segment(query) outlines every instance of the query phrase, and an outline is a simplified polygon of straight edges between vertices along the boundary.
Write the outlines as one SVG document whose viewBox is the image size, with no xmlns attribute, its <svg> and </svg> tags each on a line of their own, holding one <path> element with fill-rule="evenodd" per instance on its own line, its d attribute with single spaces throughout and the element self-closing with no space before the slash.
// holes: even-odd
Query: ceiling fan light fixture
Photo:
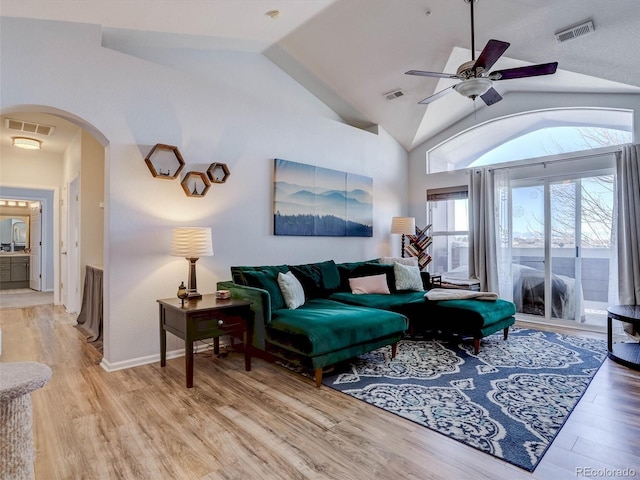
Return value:
<svg viewBox="0 0 640 480">
<path fill-rule="evenodd" d="M 482 95 L 488 91 L 492 86 L 492 81 L 486 78 L 471 78 L 464 81 L 454 86 L 454 90 L 460 94 L 464 96 L 469 98 L 474 99 L 478 96 Z"/>
<path fill-rule="evenodd" d="M 12 137 L 12 145 L 22 149 L 37 150 L 41 149 L 42 142 L 36 139 L 25 137 Z"/>
<path fill-rule="evenodd" d="M 455 75 L 446 73 L 417 70 L 409 70 L 404 74 L 430 77 L 462 80 L 458 84 L 450 86 L 418 102 L 420 105 L 429 104 L 454 90 L 460 94 L 474 101 L 479 96 L 488 107 L 502 100 L 501 96 L 492 86 L 493 81 L 523 78 L 555 74 L 559 62 L 553 62 L 495 71 L 489 71 L 510 46 L 510 43 L 494 39 L 488 41 L 476 60 L 475 53 L 474 4 L 479 0 L 464 0 L 465 3 L 470 4 L 471 22 L 471 47 L 472 59 L 459 66 Z M 586 30 L 585 26 L 578 26 L 578 31 Z"/>
</svg>

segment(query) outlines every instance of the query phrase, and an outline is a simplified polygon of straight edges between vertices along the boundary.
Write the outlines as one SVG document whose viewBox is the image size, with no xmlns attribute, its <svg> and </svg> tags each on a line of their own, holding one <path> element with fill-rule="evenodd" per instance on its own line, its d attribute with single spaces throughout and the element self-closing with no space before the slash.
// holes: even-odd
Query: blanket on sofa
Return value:
<svg viewBox="0 0 640 480">
<path fill-rule="evenodd" d="M 428 291 L 425 295 L 426 299 L 434 301 L 441 300 L 474 299 L 488 301 L 494 301 L 499 298 L 497 293 L 491 292 L 484 292 L 455 289 L 451 289 L 435 288 Z"/>
</svg>

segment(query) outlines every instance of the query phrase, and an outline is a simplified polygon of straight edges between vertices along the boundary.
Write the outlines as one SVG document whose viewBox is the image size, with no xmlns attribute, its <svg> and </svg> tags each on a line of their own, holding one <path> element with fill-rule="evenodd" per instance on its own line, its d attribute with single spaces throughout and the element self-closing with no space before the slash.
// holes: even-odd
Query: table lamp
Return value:
<svg viewBox="0 0 640 480">
<path fill-rule="evenodd" d="M 402 234 L 401 256 L 404 257 L 405 255 L 404 245 L 405 241 L 405 235 L 415 235 L 415 217 L 392 217 L 391 232 L 393 234 Z"/>
<path fill-rule="evenodd" d="M 190 265 L 189 270 L 188 289 L 188 299 L 198 299 L 203 297 L 197 290 L 196 273 L 196 262 L 200 256 L 213 256 L 211 228 L 207 227 L 175 227 L 172 232 L 171 255 L 184 257 L 188 260 Z"/>
</svg>

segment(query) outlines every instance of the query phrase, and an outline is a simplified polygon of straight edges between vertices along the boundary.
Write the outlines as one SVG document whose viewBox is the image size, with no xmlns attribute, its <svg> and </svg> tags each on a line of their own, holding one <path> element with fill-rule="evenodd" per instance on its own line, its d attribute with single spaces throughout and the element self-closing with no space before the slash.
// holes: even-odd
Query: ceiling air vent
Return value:
<svg viewBox="0 0 640 480">
<path fill-rule="evenodd" d="M 590 20 L 580 24 L 563 30 L 555 33 L 556 38 L 559 44 L 560 43 L 580 37 L 594 32 L 595 29 L 592 21 Z"/>
<path fill-rule="evenodd" d="M 34 134 L 38 134 L 46 136 L 50 136 L 54 131 L 56 127 L 54 126 L 47 125 L 7 118 L 5 120 L 5 127 L 12 130 Z"/>
<path fill-rule="evenodd" d="M 397 89 L 383 94 L 388 101 L 390 101 L 403 96 L 405 95 L 403 91 L 401 89 Z"/>
</svg>

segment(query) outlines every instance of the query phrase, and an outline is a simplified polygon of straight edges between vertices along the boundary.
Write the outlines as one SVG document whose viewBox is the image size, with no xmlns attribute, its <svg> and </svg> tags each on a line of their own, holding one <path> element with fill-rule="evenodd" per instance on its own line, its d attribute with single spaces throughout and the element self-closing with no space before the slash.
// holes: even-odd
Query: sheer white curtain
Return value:
<svg viewBox="0 0 640 480">
<path fill-rule="evenodd" d="M 495 207 L 493 173 L 489 168 L 483 168 L 470 171 L 469 190 L 470 220 L 469 225 L 469 277 L 479 280 L 481 291 L 499 292 L 499 281 L 497 261 Z"/>
<path fill-rule="evenodd" d="M 494 170 L 494 193 L 495 203 L 494 208 L 495 216 L 496 254 L 498 281 L 498 292 L 501 298 L 511 301 L 513 301 L 512 247 L 511 195 L 510 177 L 510 173 L 509 169 L 501 169 L 499 170 Z"/>
<path fill-rule="evenodd" d="M 640 144 L 623 146 L 622 151 L 616 153 L 617 224 L 618 268 L 619 290 L 619 303 L 624 304 L 640 304 Z"/>
<path fill-rule="evenodd" d="M 508 169 L 497 169 L 483 168 L 471 170 L 469 185 L 470 220 L 469 225 L 469 276 L 480 281 L 480 290 L 495 292 L 502 298 L 509 300 L 513 299 L 511 247 L 510 174 Z"/>
</svg>

